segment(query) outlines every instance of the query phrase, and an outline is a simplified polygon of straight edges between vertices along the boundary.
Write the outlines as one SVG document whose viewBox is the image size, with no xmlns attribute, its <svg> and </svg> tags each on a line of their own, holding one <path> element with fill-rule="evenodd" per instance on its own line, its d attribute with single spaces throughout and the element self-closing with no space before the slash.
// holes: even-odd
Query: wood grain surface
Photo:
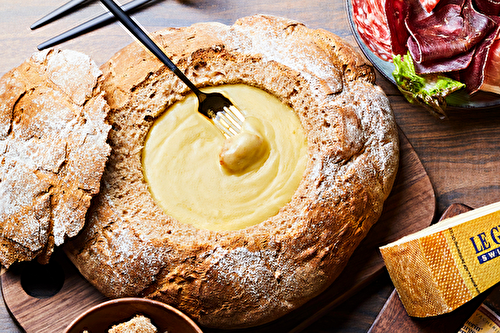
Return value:
<svg viewBox="0 0 500 333">
<path fill-rule="evenodd" d="M 377 83 L 383 88 L 390 99 L 398 124 L 419 156 L 435 190 L 438 216 L 451 204 L 460 202 L 472 207 L 480 207 L 500 200 L 500 109 L 468 110 L 449 110 L 447 120 L 436 119 L 420 107 L 408 104 L 393 85 L 378 74 Z M 152 31 L 168 26 L 183 26 L 202 21 L 215 21 L 230 24 L 240 17 L 260 13 L 284 16 L 301 21 L 311 28 L 324 28 L 337 34 L 350 42 L 354 41 L 347 19 L 344 0 L 313 0 L 303 1 L 281 0 L 165 0 L 154 2 L 133 16 L 146 28 Z M 0 75 L 23 62 L 36 49 L 36 45 L 104 11 L 99 3 L 94 1 L 88 6 L 58 21 L 34 31 L 29 31 L 29 26 L 40 17 L 63 4 L 67 0 L 34 0 L 28 1 L 0 0 Z M 383 273 L 355 296 L 325 314 L 307 328 L 305 332 L 367 332 L 393 289 L 387 274 Z M 61 47 L 77 50 L 88 54 L 100 65 L 122 47 L 130 43 L 131 39 L 116 23 L 65 43 Z M 19 332 L 4 307 L 0 303 L 0 332 Z M 391 330 L 398 333 L 397 326 Z"/>
</svg>

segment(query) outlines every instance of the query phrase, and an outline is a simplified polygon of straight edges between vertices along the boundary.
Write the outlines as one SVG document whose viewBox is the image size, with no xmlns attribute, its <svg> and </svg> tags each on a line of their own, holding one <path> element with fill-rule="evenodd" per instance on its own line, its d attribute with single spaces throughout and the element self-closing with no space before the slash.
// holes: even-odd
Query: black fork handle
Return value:
<svg viewBox="0 0 500 333">
<path fill-rule="evenodd" d="M 100 0 L 106 7 L 131 34 L 138 40 L 161 61 L 175 74 L 196 94 L 201 101 L 205 99 L 205 94 L 200 91 L 184 74 L 168 57 L 161 49 L 148 35 L 135 21 L 131 19 L 129 15 L 123 11 L 124 10 L 112 0 Z"/>
</svg>

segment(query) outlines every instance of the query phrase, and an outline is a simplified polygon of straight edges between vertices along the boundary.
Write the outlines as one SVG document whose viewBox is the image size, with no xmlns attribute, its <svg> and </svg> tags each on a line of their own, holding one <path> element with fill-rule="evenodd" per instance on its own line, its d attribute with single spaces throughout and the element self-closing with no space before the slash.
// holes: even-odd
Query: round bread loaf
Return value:
<svg viewBox="0 0 500 333">
<path fill-rule="evenodd" d="M 85 277 L 108 297 L 137 295 L 160 300 L 177 307 L 205 326 L 224 328 L 248 327 L 269 322 L 300 306 L 330 285 L 341 272 L 354 250 L 381 214 L 384 201 L 390 192 L 398 166 L 398 132 L 388 100 L 380 88 L 374 85 L 374 71 L 364 58 L 337 36 L 324 30 L 312 30 L 297 22 L 282 18 L 260 15 L 240 19 L 232 26 L 215 23 L 204 23 L 185 28 L 161 30 L 154 35 L 175 63 L 200 87 L 239 83 L 257 87 L 274 95 L 296 111 L 308 141 L 308 163 L 302 179 L 290 202 L 274 216 L 256 225 L 235 231 L 215 231 L 203 230 L 181 223 L 168 215 L 156 204 L 150 193 L 141 168 L 141 151 L 152 123 L 168 107 L 189 93 L 189 89 L 165 67 L 135 42 L 119 52 L 102 67 L 104 74 L 103 85 L 110 108 L 110 143 L 112 151 L 103 179 L 103 188 L 89 211 L 88 224 L 77 238 L 66 244 L 67 253 Z"/>
<path fill-rule="evenodd" d="M 106 142 L 110 126 L 105 122 L 108 106 L 97 84 L 101 71 L 88 56 L 74 51 L 53 50 L 35 53 L 21 65 L 7 73 L 0 80 L 0 208 L 0 263 L 6 267 L 17 261 L 31 260 L 37 257 L 42 262 L 47 262 L 55 246 L 62 244 L 67 237 L 75 236 L 85 224 L 85 215 L 92 197 L 99 191 L 101 176 L 111 148 Z"/>
</svg>

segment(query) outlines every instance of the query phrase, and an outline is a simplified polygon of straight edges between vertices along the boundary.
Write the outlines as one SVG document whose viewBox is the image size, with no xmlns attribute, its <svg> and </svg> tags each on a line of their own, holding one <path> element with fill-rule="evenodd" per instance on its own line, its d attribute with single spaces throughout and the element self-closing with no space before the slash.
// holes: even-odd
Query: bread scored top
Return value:
<svg viewBox="0 0 500 333">
<path fill-rule="evenodd" d="M 248 327 L 266 323 L 300 306 L 330 285 L 343 269 L 352 253 L 382 212 L 382 206 L 391 189 L 398 167 L 398 132 L 387 98 L 380 88 L 374 85 L 374 71 L 365 59 L 339 37 L 324 30 L 312 30 L 295 21 L 271 16 L 259 15 L 240 19 L 232 26 L 215 23 L 201 23 L 185 28 L 165 29 L 153 35 L 178 67 L 199 87 L 241 83 L 260 88 L 272 94 L 295 111 L 307 137 L 308 162 L 301 181 L 290 201 L 277 214 L 258 224 L 240 230 L 222 231 L 198 229 L 176 220 L 163 211 L 152 198 L 142 172 L 141 153 L 148 132 L 156 118 L 168 107 L 189 93 L 188 88 L 154 57 L 135 42 L 119 52 L 103 66 L 103 88 L 111 108 L 109 120 L 112 126 L 109 140 L 112 150 L 103 178 L 103 188 L 89 212 L 88 222 L 82 233 L 66 247 L 68 255 L 85 277 L 108 297 L 119 297 L 137 295 L 161 300 L 180 309 L 203 325 L 224 328 Z"/>
</svg>

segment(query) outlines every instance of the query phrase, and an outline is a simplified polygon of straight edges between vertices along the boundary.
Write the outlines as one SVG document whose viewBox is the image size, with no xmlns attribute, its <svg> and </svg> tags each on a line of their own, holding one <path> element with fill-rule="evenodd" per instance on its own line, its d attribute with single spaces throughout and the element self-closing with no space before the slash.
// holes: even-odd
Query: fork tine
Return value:
<svg viewBox="0 0 500 333">
<path fill-rule="evenodd" d="M 228 127 L 227 127 L 220 121 L 219 120 L 221 119 L 212 119 L 213 124 L 223 133 L 226 138 L 232 137 L 233 136 L 237 134 L 238 133 L 233 131 L 235 130 Z"/>
<path fill-rule="evenodd" d="M 240 127 L 245 120 L 245 118 L 244 116 L 238 108 L 233 105 L 227 107 L 226 113 L 227 112 L 231 115 L 232 119 L 235 119 L 239 123 Z"/>
<path fill-rule="evenodd" d="M 219 115 L 228 122 L 230 127 L 237 129 L 241 129 L 241 127 L 242 123 L 236 118 L 232 112 L 228 110 L 228 107 L 225 107 L 223 111 L 219 113 L 222 115 Z"/>
<path fill-rule="evenodd" d="M 244 117 L 241 113 L 235 106 L 231 105 L 230 107 L 224 107 L 224 110 L 217 112 L 216 116 L 213 120 L 213 122 L 223 133 L 226 137 L 230 137 L 237 134 L 241 131 L 243 120 L 244 122 Z"/>
<path fill-rule="evenodd" d="M 218 111 L 216 117 L 216 122 L 218 119 L 218 121 L 231 131 L 234 132 L 238 133 L 241 128 L 241 126 L 234 120 L 223 111 Z"/>
<path fill-rule="evenodd" d="M 91 31 L 95 29 L 103 26 L 116 20 L 113 14 L 109 12 L 107 12 L 88 21 L 83 23 L 44 42 L 37 46 L 37 50 L 42 50 L 51 47 L 79 36 L 83 34 Z M 141 6 L 154 0 L 132 0 L 121 7 L 125 12 L 134 10 Z"/>
<path fill-rule="evenodd" d="M 53 21 L 69 12 L 84 3 L 90 1 L 88 0 L 70 0 L 70 1 L 66 3 L 60 7 L 46 15 L 31 25 L 30 29 L 34 30 L 52 21 Z"/>
</svg>

